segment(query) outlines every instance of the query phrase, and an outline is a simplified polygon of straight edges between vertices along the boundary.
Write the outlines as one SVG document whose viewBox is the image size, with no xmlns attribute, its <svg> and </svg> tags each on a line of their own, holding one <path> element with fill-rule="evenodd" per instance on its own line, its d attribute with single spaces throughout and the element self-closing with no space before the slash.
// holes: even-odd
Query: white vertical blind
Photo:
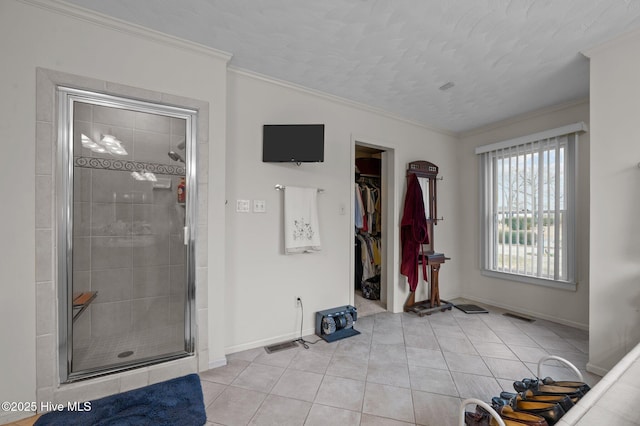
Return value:
<svg viewBox="0 0 640 426">
<path fill-rule="evenodd" d="M 475 151 L 481 154 L 481 166 L 482 211 L 483 269 L 492 271 L 561 282 L 574 282 L 573 254 L 575 190 L 575 148 L 576 134 L 556 134 L 555 130 L 539 133 L 545 138 L 534 140 L 529 136 L 512 140 L 522 143 L 512 144 L 508 141 L 487 146 L 495 148 L 480 147 Z M 559 129 L 581 130 L 586 129 L 582 122 Z"/>
</svg>

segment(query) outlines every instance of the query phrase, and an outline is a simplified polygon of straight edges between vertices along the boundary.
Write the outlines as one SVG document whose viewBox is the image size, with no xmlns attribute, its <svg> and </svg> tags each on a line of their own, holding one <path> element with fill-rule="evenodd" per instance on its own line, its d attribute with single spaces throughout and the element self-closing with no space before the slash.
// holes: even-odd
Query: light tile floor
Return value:
<svg viewBox="0 0 640 426">
<path fill-rule="evenodd" d="M 588 336 L 586 331 L 542 320 L 531 323 L 503 316 L 500 309 L 490 308 L 490 314 L 466 314 L 456 309 L 423 317 L 405 313 L 394 314 L 385 312 L 358 318 L 355 328 L 362 334 L 329 344 L 321 340 L 307 350 L 301 347 L 270 354 L 259 348 L 228 355 L 228 365 L 200 373 L 209 425 L 429 425 L 438 426 L 457 425 L 459 405 L 463 399 L 472 397 L 488 401 L 503 390 L 512 391 L 512 382 L 536 375 L 538 359 L 547 354 L 557 355 L 570 361 L 582 371 L 586 382 L 593 385 L 601 378 L 586 371 Z M 571 371 L 554 360 L 543 366 L 542 375 L 560 379 L 575 379 Z M 316 341 L 317 336 L 306 336 L 307 340 Z"/>
</svg>

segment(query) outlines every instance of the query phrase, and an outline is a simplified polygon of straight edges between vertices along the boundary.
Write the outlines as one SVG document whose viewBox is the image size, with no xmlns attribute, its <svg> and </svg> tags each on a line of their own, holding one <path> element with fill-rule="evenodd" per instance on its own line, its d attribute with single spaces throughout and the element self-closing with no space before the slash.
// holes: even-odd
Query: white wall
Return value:
<svg viewBox="0 0 640 426">
<path fill-rule="evenodd" d="M 527 135 L 581 121 L 589 124 L 589 104 L 587 100 L 536 112 L 465 134 L 461 138 L 458 167 L 462 183 L 458 201 L 463 217 L 461 221 L 461 230 L 464 240 L 462 266 L 463 293 L 464 297 L 519 312 L 587 329 L 589 318 L 589 244 L 589 132 L 579 135 L 578 160 L 577 252 L 577 291 L 568 291 L 507 280 L 493 278 L 481 275 L 479 254 L 480 246 L 480 223 L 478 219 L 479 203 L 479 177 L 477 156 L 474 152 L 475 147 L 482 145 Z"/>
<path fill-rule="evenodd" d="M 362 142 L 377 143 L 394 149 L 395 165 L 395 226 L 399 224 L 404 196 L 406 163 L 416 160 L 428 160 L 438 165 L 444 178 L 439 187 L 439 212 L 446 220 L 437 226 L 437 248 L 454 258 L 441 271 L 441 293 L 443 298 L 459 294 L 457 231 L 456 224 L 456 191 L 458 187 L 456 157 L 457 144 L 454 137 L 401 121 L 325 96 L 269 80 L 244 72 L 230 71 L 228 78 L 229 88 L 227 163 L 227 271 L 226 306 L 227 350 L 232 352 L 291 337 L 300 332 L 300 319 L 294 304 L 295 295 L 302 298 L 305 310 L 304 329 L 309 332 L 315 325 L 315 311 L 348 304 L 353 281 L 349 260 L 353 246 L 350 214 L 340 215 L 340 206 L 351 206 L 353 180 L 352 157 L 352 136 Z M 325 190 L 319 197 L 320 225 L 323 251 L 313 254 L 283 255 L 283 193 L 274 189 L 275 184 L 321 187 Z M 262 124 L 281 124 L 325 123 L 325 162 L 298 165 L 262 163 Z M 235 213 L 236 199 L 266 200 L 267 213 Z M 396 273 L 394 310 L 400 311 L 406 298 L 406 279 Z M 391 265 L 397 269 L 400 263 L 396 256 Z"/>
<path fill-rule="evenodd" d="M 0 230 L 0 280 L 2 287 L 0 294 L 0 401 L 36 401 L 35 348 L 36 319 L 42 314 L 35 311 L 37 275 L 42 271 L 35 271 L 35 163 L 48 160 L 36 157 L 36 66 L 205 101 L 210 104 L 208 137 L 211 148 L 207 159 L 211 165 L 209 197 L 209 237 L 207 249 L 209 265 L 209 299 L 212 325 L 209 338 L 210 360 L 224 358 L 224 342 L 219 329 L 224 308 L 221 296 L 224 292 L 224 242 L 216 236 L 224 234 L 225 127 L 226 119 L 226 58 L 211 51 L 164 37 L 161 42 L 150 33 L 133 28 L 105 26 L 91 22 L 94 17 L 63 6 L 59 9 L 56 2 L 33 2 L 1 1 L 0 6 L 0 50 L 3 54 L 0 83 L 0 140 L 7 155 L 0 156 L 0 191 L 6 195 Z M 13 414 L 0 412 L 0 422 Z M 53 271 L 43 271 L 53 279 Z"/>
<path fill-rule="evenodd" d="M 439 183 L 439 211 L 446 219 L 436 227 L 437 248 L 452 258 L 441 270 L 441 294 L 444 299 L 460 295 L 577 326 L 591 328 L 590 367 L 606 371 L 639 340 L 640 244 L 633 222 L 640 208 L 639 182 L 640 145 L 632 138 L 640 101 L 638 37 L 592 52 L 591 121 L 587 102 L 541 112 L 466 134 L 460 139 L 333 98 L 234 70 L 227 72 L 225 60 L 184 42 L 160 43 L 134 28 L 115 30 L 94 23 L 80 12 L 77 19 L 37 5 L 57 5 L 53 2 L 0 0 L 0 49 L 5 59 L 0 70 L 0 138 L 6 155 L 0 156 L 0 190 L 6 199 L 0 236 L 0 341 L 0 400 L 35 401 L 35 227 L 34 172 L 35 156 L 35 68 L 41 67 L 208 101 L 210 105 L 209 200 L 207 241 L 210 362 L 223 363 L 224 354 L 297 335 L 300 320 L 293 299 L 299 295 L 305 303 L 305 331 L 312 329 L 316 310 L 349 303 L 352 281 L 349 261 L 353 245 L 349 214 L 339 215 L 340 206 L 352 206 L 352 140 L 386 146 L 393 150 L 395 226 L 399 224 L 404 195 L 406 163 L 424 159 L 439 165 L 444 180 Z M 483 277 L 479 269 L 477 161 L 473 147 L 544 130 L 577 121 L 590 122 L 591 130 L 580 142 L 578 291 L 570 292 Z M 273 188 L 276 183 L 323 187 L 326 191 L 319 197 L 323 251 L 315 254 L 287 256 L 282 254 L 282 194 Z M 326 162 L 299 166 L 261 163 L 262 124 L 322 122 L 326 125 Z M 407 294 L 406 279 L 398 274 L 399 240 L 394 243 L 394 311 L 400 311 Z M 267 213 L 236 214 L 235 199 L 262 199 L 267 201 Z"/>
<path fill-rule="evenodd" d="M 591 186 L 590 327 L 589 368 L 596 372 L 606 372 L 640 341 L 640 232 L 637 227 L 640 214 L 640 170 L 637 165 L 640 160 L 640 143 L 638 139 L 638 118 L 640 111 L 640 32 L 635 33 L 587 52 L 591 59 Z"/>
<path fill-rule="evenodd" d="M 445 178 L 440 187 L 440 211 L 448 220 L 438 226 L 438 248 L 453 257 L 452 266 L 441 271 L 443 297 L 459 295 L 460 282 L 455 265 L 457 253 L 455 194 L 458 183 L 455 173 L 456 138 L 304 90 L 294 89 L 232 72 L 227 86 L 226 59 L 202 48 L 105 19 L 104 24 L 95 22 L 95 16 L 55 2 L 29 1 L 0 1 L 0 48 L 7 59 L 2 66 L 0 113 L 3 117 L 0 133 L 5 149 L 12 154 L 0 157 L 0 188 L 7 198 L 0 244 L 1 273 L 0 337 L 4 343 L 0 352 L 0 398 L 11 401 L 31 401 L 36 399 L 35 352 L 36 296 L 35 245 L 35 171 L 36 155 L 35 95 L 36 67 L 207 101 L 210 106 L 209 199 L 206 250 L 208 261 L 208 288 L 202 295 L 209 301 L 209 360 L 212 365 L 220 364 L 229 348 L 249 347 L 285 334 L 294 335 L 298 324 L 292 296 L 300 295 L 305 303 L 305 329 L 313 327 L 313 311 L 348 303 L 352 281 L 348 263 L 352 248 L 349 214 L 339 215 L 339 205 L 351 206 L 352 158 L 352 135 L 357 135 L 362 142 L 382 142 L 394 151 L 395 187 L 395 221 L 398 225 L 405 185 L 404 172 L 407 162 L 422 159 L 438 163 Z M 288 257 L 281 254 L 281 194 L 272 188 L 275 183 L 316 185 L 326 189 L 320 200 L 324 251 L 316 255 Z M 327 123 L 327 150 L 324 164 L 296 166 L 261 163 L 261 125 L 267 122 L 303 122 L 316 121 Z M 241 217 L 225 204 L 225 190 L 230 202 L 238 198 L 267 199 L 267 213 L 261 216 L 254 214 Z M 397 273 L 394 288 L 398 295 L 393 309 L 400 310 L 406 296 L 406 280 Z M 397 240 L 394 255 L 400 255 Z"/>
</svg>

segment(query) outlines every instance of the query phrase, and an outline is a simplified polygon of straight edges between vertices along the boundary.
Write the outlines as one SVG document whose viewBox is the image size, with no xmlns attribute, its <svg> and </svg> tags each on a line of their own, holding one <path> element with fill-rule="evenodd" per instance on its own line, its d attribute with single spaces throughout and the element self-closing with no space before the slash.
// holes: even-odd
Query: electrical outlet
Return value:
<svg viewBox="0 0 640 426">
<path fill-rule="evenodd" d="M 294 304 L 295 308 L 296 308 L 300 307 L 301 303 L 301 298 L 298 296 L 297 295 L 294 299 Z"/>
</svg>

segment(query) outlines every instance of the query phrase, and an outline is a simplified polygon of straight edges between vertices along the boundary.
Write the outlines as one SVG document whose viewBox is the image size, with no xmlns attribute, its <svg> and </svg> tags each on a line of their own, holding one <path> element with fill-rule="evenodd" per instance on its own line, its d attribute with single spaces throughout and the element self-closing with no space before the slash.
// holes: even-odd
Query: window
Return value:
<svg viewBox="0 0 640 426">
<path fill-rule="evenodd" d="M 575 290 L 575 192 L 576 153 L 578 133 L 587 129 L 583 122 L 568 126 L 477 148 L 475 153 L 480 155 L 482 195 L 481 200 L 481 266 L 484 274 L 514 280 Z"/>
</svg>

